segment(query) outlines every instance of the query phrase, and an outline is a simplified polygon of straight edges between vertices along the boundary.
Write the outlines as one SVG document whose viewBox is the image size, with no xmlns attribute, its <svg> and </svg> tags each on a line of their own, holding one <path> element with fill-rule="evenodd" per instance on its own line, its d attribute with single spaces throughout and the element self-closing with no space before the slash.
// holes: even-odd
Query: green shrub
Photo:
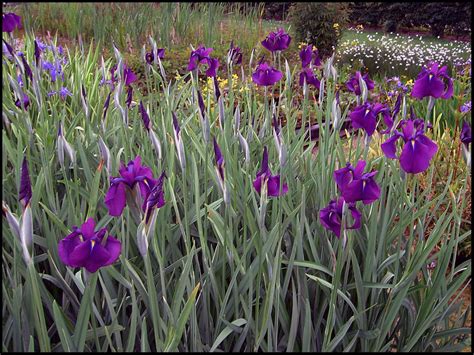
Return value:
<svg viewBox="0 0 474 355">
<path fill-rule="evenodd" d="M 393 20 L 386 20 L 384 24 L 384 31 L 388 33 L 393 32 L 393 33 L 397 31 L 398 27 L 398 22 Z"/>
<path fill-rule="evenodd" d="M 446 33 L 453 33 L 459 35 L 465 35 L 471 33 L 472 6 L 470 2 L 441 2 L 411 3 L 407 2 L 395 3 L 369 2 L 349 3 L 349 19 L 352 24 L 359 24 L 371 26 L 380 26 L 383 24 L 385 31 L 387 22 L 394 22 L 401 26 L 409 28 L 422 27 L 429 27 L 431 32 L 435 36 L 441 36 Z"/>
<path fill-rule="evenodd" d="M 338 3 L 297 3 L 291 7 L 289 17 L 295 32 L 297 41 L 303 41 L 315 45 L 318 49 L 321 56 L 326 57 L 332 54 L 339 41 L 341 32 L 339 28 L 333 25 L 337 24 L 340 26 L 346 21 L 346 5 Z"/>
</svg>

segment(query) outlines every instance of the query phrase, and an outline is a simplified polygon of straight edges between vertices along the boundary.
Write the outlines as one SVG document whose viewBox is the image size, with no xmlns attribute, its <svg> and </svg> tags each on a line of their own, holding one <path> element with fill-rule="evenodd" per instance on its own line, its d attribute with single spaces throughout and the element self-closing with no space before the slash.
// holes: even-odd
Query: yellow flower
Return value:
<svg viewBox="0 0 474 355">
<path fill-rule="evenodd" d="M 303 46 L 307 46 L 308 44 L 304 42 L 299 42 L 298 47 L 300 50 Z"/>
<path fill-rule="evenodd" d="M 339 26 L 339 24 L 338 23 L 334 23 L 333 26 L 333 28 L 338 28 Z"/>
<path fill-rule="evenodd" d="M 408 86 L 412 86 L 413 84 L 413 79 L 411 79 L 407 81 L 406 84 Z"/>
</svg>

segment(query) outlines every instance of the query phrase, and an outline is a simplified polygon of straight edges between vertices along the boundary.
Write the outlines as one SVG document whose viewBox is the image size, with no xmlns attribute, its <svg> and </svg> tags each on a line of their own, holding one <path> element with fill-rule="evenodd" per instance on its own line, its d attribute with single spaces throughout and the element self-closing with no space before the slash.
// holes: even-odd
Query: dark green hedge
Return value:
<svg viewBox="0 0 474 355">
<path fill-rule="evenodd" d="M 392 28 L 396 22 L 399 26 L 408 28 L 419 27 L 425 27 L 429 28 L 432 34 L 436 36 L 445 34 L 464 35 L 470 34 L 471 30 L 472 8 L 471 2 L 411 2 L 393 3 L 371 2 L 361 2 L 357 3 L 351 3 L 349 17 L 350 22 L 354 24 L 360 24 L 368 26 L 384 26 Z"/>
</svg>

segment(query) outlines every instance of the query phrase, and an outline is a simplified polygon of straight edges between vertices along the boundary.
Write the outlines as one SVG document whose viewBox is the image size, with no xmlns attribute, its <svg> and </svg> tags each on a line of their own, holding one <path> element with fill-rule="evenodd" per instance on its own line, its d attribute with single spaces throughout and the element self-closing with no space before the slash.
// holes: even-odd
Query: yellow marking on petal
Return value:
<svg viewBox="0 0 474 355">
<path fill-rule="evenodd" d="M 95 240 L 91 240 L 91 244 L 92 248 L 95 246 L 96 242 Z"/>
<path fill-rule="evenodd" d="M 79 235 L 79 238 L 81 242 L 84 242 L 84 240 L 82 236 L 83 235 Z"/>
</svg>

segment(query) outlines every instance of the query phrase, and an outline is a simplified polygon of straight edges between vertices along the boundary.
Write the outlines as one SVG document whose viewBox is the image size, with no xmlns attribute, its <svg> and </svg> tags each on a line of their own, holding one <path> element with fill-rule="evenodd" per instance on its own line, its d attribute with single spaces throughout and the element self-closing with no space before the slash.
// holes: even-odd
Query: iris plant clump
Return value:
<svg viewBox="0 0 474 355">
<path fill-rule="evenodd" d="M 258 46 L 271 52 L 271 59 L 256 61 L 232 41 L 225 58 L 210 55 L 214 49 L 201 45 L 191 51 L 186 75 L 168 79 L 161 62 L 169 48 L 159 48 L 151 37 L 152 51 L 142 50 L 141 71 L 129 68 L 114 44 L 114 58 L 104 60 L 92 45 L 89 52 L 58 47 L 55 42 L 25 35 L 24 48 L 12 41 L 15 29 L 21 27 L 18 17 L 4 14 L 3 107 L 3 215 L 6 221 L 2 246 L 4 278 L 3 349 L 10 351 L 328 351 L 425 351 L 457 349 L 467 333 L 464 320 L 453 312 L 457 296 L 471 276 L 470 262 L 455 263 L 458 245 L 470 237 L 462 218 L 468 199 L 471 131 L 466 121 L 469 87 L 448 76 L 446 67 L 433 63 L 422 69 L 413 86 L 397 86 L 391 101 L 378 94 L 380 84 L 367 73 L 353 72 L 343 81 L 332 57 L 322 63 L 316 48 L 305 45 L 300 52 L 301 63 L 293 68 L 284 59 L 292 38 L 283 28 L 269 34 Z M 439 119 L 456 112 L 457 149 L 463 149 L 465 161 L 450 161 L 447 184 L 440 187 L 437 162 L 441 151 Z M 227 66 L 227 82 L 216 76 L 221 59 Z M 196 76 L 203 68 L 208 79 L 208 90 Z M 176 19 L 179 26 L 188 7 L 182 5 Z M 245 77 L 243 63 L 249 59 L 252 76 Z M 318 130 L 318 139 L 312 141 L 305 128 Z M 318 90 L 318 98 L 308 95 L 310 85 Z M 467 95 L 460 101 L 453 96 L 462 89 Z"/>
</svg>

